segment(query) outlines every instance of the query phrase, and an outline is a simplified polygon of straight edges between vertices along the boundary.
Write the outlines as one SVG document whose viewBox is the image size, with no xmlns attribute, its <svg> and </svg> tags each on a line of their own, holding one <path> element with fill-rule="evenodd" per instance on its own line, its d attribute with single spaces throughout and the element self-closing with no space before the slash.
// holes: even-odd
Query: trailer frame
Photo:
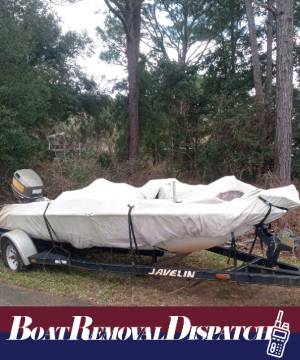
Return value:
<svg viewBox="0 0 300 360">
<path fill-rule="evenodd" d="M 277 261 L 281 251 L 291 250 L 291 248 L 283 243 L 279 238 L 268 232 L 268 226 L 264 225 L 256 228 L 256 237 L 249 253 L 247 253 L 237 250 L 234 233 L 232 233 L 232 240 L 230 248 L 219 245 L 206 250 L 208 251 L 228 258 L 228 265 L 232 257 L 233 265 L 223 269 L 212 270 L 206 269 L 184 268 L 171 267 L 160 265 L 157 261 L 157 252 L 161 253 L 164 249 L 154 249 L 152 253 L 152 264 L 135 264 L 135 258 L 131 252 L 131 264 L 125 264 L 94 262 L 78 258 L 71 257 L 69 252 L 62 248 L 60 243 L 55 243 L 55 246 L 49 250 L 38 252 L 35 247 L 31 249 L 31 254 L 26 257 L 26 265 L 31 264 L 61 266 L 65 268 L 69 268 L 73 267 L 88 270 L 113 272 L 118 273 L 131 274 L 139 276 L 156 276 L 192 279 L 255 284 L 300 287 L 300 270 L 297 266 Z M 259 256 L 251 253 L 258 235 L 262 243 L 266 244 L 268 248 L 266 257 Z M 23 243 L 24 236 L 17 243 L 11 235 L 9 234 L 23 232 L 22 230 L 6 231 L 2 228 L 0 234 L 2 239 L 7 238 L 17 245 L 16 250 L 20 253 L 20 244 Z M 28 241 L 38 240 L 32 239 L 25 233 L 28 248 Z M 295 236 L 295 247 L 300 240 Z M 237 261 L 242 261 L 243 265 L 237 266 Z M 20 256 L 20 261 L 25 261 Z"/>
<path fill-rule="evenodd" d="M 191 269 L 171 267 L 160 267 L 159 264 L 153 265 L 149 264 L 145 265 L 108 263 L 93 262 L 77 259 L 59 254 L 50 253 L 46 251 L 29 257 L 30 262 L 35 264 L 74 267 L 87 270 L 102 271 L 130 274 L 141 276 L 156 276 L 185 278 L 202 280 L 225 281 L 232 281 L 242 283 L 272 285 L 300 287 L 300 270 L 295 266 L 280 262 L 276 262 L 276 267 L 272 268 L 268 268 L 264 265 L 267 259 L 256 255 L 250 255 L 251 260 L 235 269 L 229 270 L 222 269 L 220 270 L 196 269 Z M 231 250 L 225 247 L 217 246 L 206 250 L 216 254 L 228 257 Z M 244 261 L 249 257 L 249 254 L 240 251 L 236 251 L 236 260 Z"/>
</svg>

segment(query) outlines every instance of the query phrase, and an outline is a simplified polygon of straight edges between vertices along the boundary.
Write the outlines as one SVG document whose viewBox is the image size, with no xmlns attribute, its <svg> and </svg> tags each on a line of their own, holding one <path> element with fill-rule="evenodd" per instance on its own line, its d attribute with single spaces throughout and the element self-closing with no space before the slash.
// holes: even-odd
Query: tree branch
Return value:
<svg viewBox="0 0 300 360">
<path fill-rule="evenodd" d="M 109 1 L 110 0 L 104 0 L 110 11 L 118 18 L 119 18 L 122 23 L 123 24 L 126 35 L 128 36 L 128 31 L 126 23 L 124 19 L 117 10 L 113 8 Z"/>
<path fill-rule="evenodd" d="M 271 12 L 272 12 L 275 17 L 279 14 L 278 13 L 277 9 L 266 4 L 258 3 L 260 2 L 255 1 L 255 4 L 260 7 L 262 7 Z"/>
<path fill-rule="evenodd" d="M 150 22 L 151 26 L 154 31 L 157 38 L 160 37 L 162 44 L 163 48 L 164 47 L 163 43 L 164 35 L 168 38 L 170 42 L 174 47 L 176 50 L 177 48 L 177 44 L 173 41 L 169 35 L 159 23 L 156 16 L 156 8 L 155 6 L 151 15 L 150 13 L 147 17 Z M 150 31 L 145 22 L 143 22 L 148 32 L 152 38 L 153 39 L 154 38 Z M 160 36 L 157 34 L 156 27 L 160 34 Z M 152 22 L 152 20 L 154 21 L 155 25 Z M 148 16 L 152 16 L 152 19 L 150 17 Z M 172 46 L 169 47 L 172 48 Z M 165 55 L 167 55 L 166 52 Z"/>
<path fill-rule="evenodd" d="M 133 12 L 138 6 L 142 4 L 145 0 L 140 0 L 132 9 L 131 11 Z"/>
</svg>

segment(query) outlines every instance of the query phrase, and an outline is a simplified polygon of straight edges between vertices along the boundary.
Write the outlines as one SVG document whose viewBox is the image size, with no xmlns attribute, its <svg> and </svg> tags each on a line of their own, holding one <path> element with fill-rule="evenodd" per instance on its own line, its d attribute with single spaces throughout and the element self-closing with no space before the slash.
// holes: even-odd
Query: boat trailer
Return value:
<svg viewBox="0 0 300 360">
<path fill-rule="evenodd" d="M 299 238 L 293 235 L 291 231 L 286 229 L 279 232 L 279 237 L 269 232 L 269 225 L 263 225 L 256 228 L 256 236 L 249 253 L 242 252 L 237 249 L 236 240 L 233 232 L 230 247 L 216 246 L 206 250 L 210 252 L 227 257 L 229 265 L 231 259 L 233 260 L 233 264 L 226 268 L 218 270 L 198 269 L 190 269 L 160 266 L 156 252 L 161 252 L 162 249 L 154 250 L 152 254 L 152 264 L 137 265 L 132 257 L 132 264 L 125 264 L 93 262 L 64 255 L 59 251 L 55 254 L 54 249 L 35 253 L 24 258 L 24 253 L 29 250 L 29 245 L 28 241 L 32 241 L 27 234 L 23 232 L 27 237 L 25 242 L 25 236 L 22 236 L 22 241 L 16 241 L 13 236 L 9 235 L 16 231 L 6 232 L 2 232 L 1 242 L 2 256 L 7 267 L 8 260 L 6 258 L 8 255 L 3 246 L 5 239 L 15 246 L 16 253 L 15 258 L 25 263 L 25 265 L 33 264 L 62 266 L 67 268 L 72 267 L 97 271 L 104 271 L 129 274 L 133 274 L 139 276 L 158 276 L 196 279 L 200 280 L 229 281 L 241 283 L 259 284 L 283 286 L 293 286 L 300 287 L 300 269 L 296 266 L 277 261 L 281 251 L 292 251 L 299 244 Z M 258 238 L 260 239 L 263 251 L 263 244 L 267 245 L 268 250 L 265 257 L 252 254 L 255 243 Z M 237 266 L 237 261 L 243 262 L 241 265 Z M 19 266 L 15 268 L 10 270 L 19 270 Z"/>
<path fill-rule="evenodd" d="M 47 265 L 62 265 L 90 270 L 116 272 L 122 273 L 133 274 L 141 276 L 161 276 L 166 277 L 189 278 L 203 280 L 228 281 L 232 281 L 244 283 L 300 287 L 300 269 L 296 266 L 277 261 L 281 251 L 291 251 L 298 245 L 299 239 L 292 234 L 290 230 L 285 230 L 281 239 L 267 231 L 268 226 L 265 225 L 256 229 L 256 236 L 269 248 L 265 257 L 258 256 L 252 254 L 256 239 L 254 241 L 250 253 L 245 253 L 237 250 L 235 237 L 232 232 L 232 242 L 230 248 L 219 246 L 214 247 L 206 250 L 213 253 L 224 256 L 228 258 L 228 264 L 233 258 L 233 265 L 225 269 L 218 270 L 196 269 L 188 269 L 172 267 L 160 267 L 154 254 L 153 261 L 154 265 L 137 265 L 133 262 L 131 265 L 119 264 L 100 263 L 80 260 L 47 252 L 43 252 L 30 257 L 31 263 Z M 237 266 L 237 261 L 242 261 L 243 265 Z"/>
</svg>

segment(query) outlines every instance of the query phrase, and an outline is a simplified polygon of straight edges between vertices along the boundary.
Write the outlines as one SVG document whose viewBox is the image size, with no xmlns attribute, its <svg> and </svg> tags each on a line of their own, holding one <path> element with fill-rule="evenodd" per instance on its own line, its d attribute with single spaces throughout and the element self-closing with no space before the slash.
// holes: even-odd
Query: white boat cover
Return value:
<svg viewBox="0 0 300 360">
<path fill-rule="evenodd" d="M 86 188 L 80 190 L 64 192 L 55 200 L 51 201 L 46 216 L 61 242 L 71 243 L 75 248 L 106 247 L 129 248 L 128 205 L 133 206 L 132 219 L 138 246 L 142 249 L 152 249 L 156 247 L 176 252 L 187 252 L 205 249 L 218 245 L 231 238 L 230 234 L 234 231 L 237 237 L 250 230 L 264 219 L 270 207 L 258 197 L 260 197 L 274 205 L 282 208 L 293 209 L 300 206 L 298 190 L 292 185 L 270 190 L 263 190 L 237 180 L 234 176 L 228 176 L 220 179 L 208 185 L 188 185 L 173 179 L 152 180 L 139 189 L 124 183 L 118 184 L 110 182 L 104 179 L 98 179 Z M 50 240 L 43 215 L 49 201 L 26 204 L 6 205 L 0 212 L 0 228 L 9 230 L 22 229 L 32 237 L 45 240 Z M 287 211 L 273 207 L 265 222 L 269 223 L 283 216 Z M 177 203 L 173 203 L 173 181 L 176 182 Z"/>
</svg>

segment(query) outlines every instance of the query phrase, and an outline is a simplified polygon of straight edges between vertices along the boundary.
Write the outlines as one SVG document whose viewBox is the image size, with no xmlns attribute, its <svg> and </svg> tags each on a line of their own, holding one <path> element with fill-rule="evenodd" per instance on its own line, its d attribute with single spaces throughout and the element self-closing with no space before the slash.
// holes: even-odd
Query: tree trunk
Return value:
<svg viewBox="0 0 300 360">
<path fill-rule="evenodd" d="M 293 97 L 293 34 L 294 28 L 293 24 L 294 6 L 294 0 L 277 0 L 277 14 L 276 18 L 277 24 L 277 72 L 276 95 L 276 125 L 275 144 L 276 148 L 274 173 L 279 179 L 282 186 L 290 184 L 291 180 L 291 168 L 292 146 L 292 119 Z"/>
<path fill-rule="evenodd" d="M 267 33 L 267 59 L 266 78 L 267 76 L 266 83 L 266 99 L 268 103 L 268 108 L 270 109 L 272 93 L 272 67 L 273 63 L 272 58 L 273 33 L 273 29 L 274 17 L 273 13 L 270 11 L 268 12 Z M 268 6 L 273 7 L 274 3 L 274 0 L 268 0 Z"/>
<path fill-rule="evenodd" d="M 254 78 L 254 82 L 256 94 L 256 104 L 260 107 L 259 112 L 259 122 L 262 126 L 263 116 L 261 107 L 263 103 L 263 93 L 262 80 L 259 56 L 257 39 L 255 22 L 254 17 L 253 9 L 251 0 L 245 0 L 245 3 L 247 15 L 249 30 L 250 39 L 252 56 L 253 70 Z"/>
<path fill-rule="evenodd" d="M 129 94 L 129 159 L 133 160 L 137 160 L 139 156 L 139 129 L 138 106 L 139 95 L 138 74 L 138 62 L 140 38 L 141 16 L 141 4 L 136 6 L 133 11 L 128 13 L 125 17 L 125 19 L 128 31 L 127 38 L 127 50 L 128 72 Z"/>
<path fill-rule="evenodd" d="M 157 155 L 156 144 L 154 143 L 152 143 L 152 163 L 154 167 L 157 163 Z"/>
<path fill-rule="evenodd" d="M 186 63 L 186 59 L 188 46 L 188 16 L 184 7 L 183 10 L 183 18 L 184 16 L 183 25 L 183 30 L 182 47 L 182 51 L 180 55 L 180 49 L 179 52 L 179 62 Z"/>
<path fill-rule="evenodd" d="M 236 70 L 236 43 L 235 28 L 235 24 L 234 19 L 232 19 L 230 25 L 230 30 L 231 40 L 230 38 L 231 44 L 231 70 L 232 74 L 235 74 Z"/>
</svg>

